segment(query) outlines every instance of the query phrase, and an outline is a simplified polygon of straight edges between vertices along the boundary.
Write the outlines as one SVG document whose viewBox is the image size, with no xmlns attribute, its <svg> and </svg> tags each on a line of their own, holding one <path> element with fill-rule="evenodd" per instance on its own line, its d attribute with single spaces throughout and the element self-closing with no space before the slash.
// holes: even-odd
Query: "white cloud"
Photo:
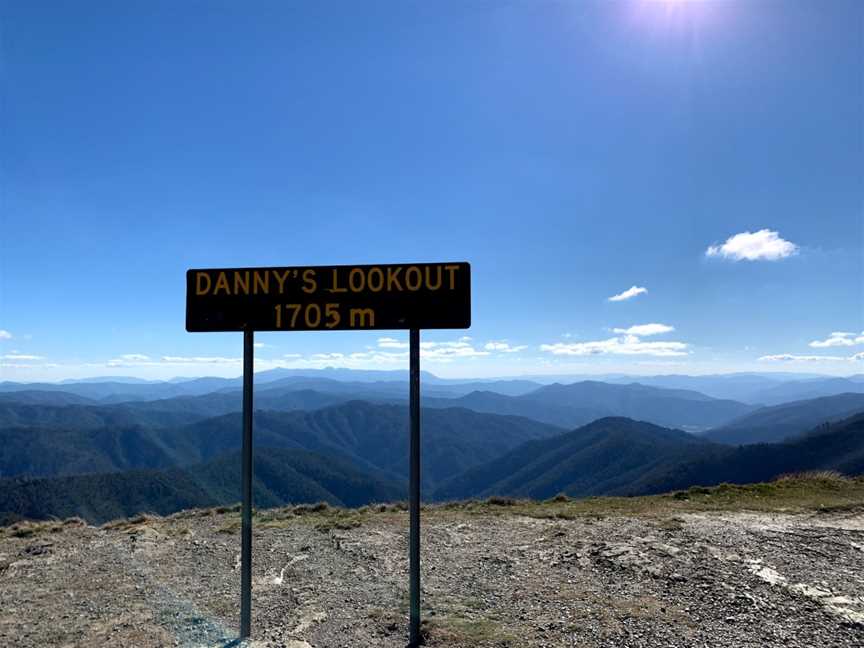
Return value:
<svg viewBox="0 0 864 648">
<path fill-rule="evenodd" d="M 675 330 L 673 326 L 657 323 L 648 323 L 650 324 L 635 325 L 625 329 L 618 328 L 612 329 L 615 333 L 640 337 L 662 334 L 671 332 Z"/>
<path fill-rule="evenodd" d="M 240 364 L 243 358 L 211 357 L 206 356 L 200 357 L 165 356 L 164 356 L 160 359 L 163 363 L 176 364 Z"/>
<path fill-rule="evenodd" d="M 42 356 L 25 354 L 15 353 L 10 353 L 2 356 L 2 359 L 6 360 L 27 361 L 31 361 L 42 360 L 45 358 Z"/>
<path fill-rule="evenodd" d="M 483 348 L 488 351 L 507 353 L 514 353 L 522 351 L 527 348 L 527 345 L 523 345 L 511 346 L 507 341 L 491 341 L 486 343 Z"/>
<path fill-rule="evenodd" d="M 253 342 L 253 347 L 257 349 L 268 348 L 269 348 L 273 345 L 271 345 L 261 342 L 255 342 L 254 344 Z"/>
<path fill-rule="evenodd" d="M 468 336 L 462 336 L 456 341 L 437 342 L 433 341 L 421 341 L 420 346 L 420 354 L 422 358 L 435 362 L 449 362 L 455 359 L 485 356 L 489 355 L 489 351 L 479 350 L 475 348 L 471 342 L 472 338 Z M 391 337 L 382 337 L 377 340 L 378 349 L 405 350 L 409 348 L 409 342 L 401 341 Z M 370 350 L 370 358 L 385 358 L 389 361 L 398 358 L 407 358 L 407 352 L 399 353 L 389 353 L 384 356 L 380 350 Z"/>
<path fill-rule="evenodd" d="M 848 346 L 854 346 L 860 344 L 864 344 L 864 331 L 859 335 L 854 333 L 838 331 L 831 333 L 827 339 L 823 340 L 815 340 L 809 343 L 809 347 L 818 348 L 841 347 Z"/>
<path fill-rule="evenodd" d="M 780 238 L 778 232 L 765 229 L 754 232 L 747 231 L 730 237 L 721 245 L 712 245 L 708 247 L 705 254 L 709 257 L 720 257 L 736 261 L 745 260 L 751 261 L 762 260 L 772 261 L 782 259 L 796 254 L 800 248 L 795 244 Z"/>
<path fill-rule="evenodd" d="M 482 357 L 490 355 L 489 351 L 475 349 L 471 343 L 461 339 L 454 342 L 435 342 L 429 341 L 420 343 L 420 353 L 421 357 L 434 362 L 449 362 L 456 359 Z"/>
<path fill-rule="evenodd" d="M 287 354 L 283 354 L 283 357 L 287 359 L 294 359 L 303 358 L 302 354 L 296 353 L 285 353 Z"/>
<path fill-rule="evenodd" d="M 381 337 L 383 338 L 378 338 L 377 342 L 378 346 L 382 348 L 399 349 L 406 349 L 410 346 L 408 342 L 400 341 L 396 339 L 389 337 Z"/>
<path fill-rule="evenodd" d="M 150 360 L 150 357 L 144 354 L 132 353 L 134 354 L 124 354 L 120 356 L 120 359 L 127 361 L 134 362 L 145 362 Z"/>
<path fill-rule="evenodd" d="M 10 362 L 0 362 L 0 368 L 30 370 L 38 369 L 55 368 L 61 365 L 54 363 L 26 364 Z"/>
<path fill-rule="evenodd" d="M 614 302 L 625 301 L 647 292 L 647 288 L 634 285 L 630 288 L 618 294 L 612 296 L 608 298 L 608 301 Z"/>
<path fill-rule="evenodd" d="M 864 360 L 864 352 L 849 356 L 832 356 L 810 355 L 784 354 L 771 355 L 761 356 L 758 360 L 761 362 L 833 362 L 860 361 Z"/>
<path fill-rule="evenodd" d="M 3 329 L 0 329 L 0 340 L 6 340 L 11 339 L 13 338 L 12 334 L 8 331 Z"/>
<path fill-rule="evenodd" d="M 540 346 L 540 350 L 555 355 L 580 356 L 603 355 L 647 355 L 661 357 L 682 356 L 688 354 L 689 345 L 683 342 L 671 341 L 643 342 L 637 336 L 627 335 L 604 340 L 586 342 L 545 344 Z"/>
</svg>

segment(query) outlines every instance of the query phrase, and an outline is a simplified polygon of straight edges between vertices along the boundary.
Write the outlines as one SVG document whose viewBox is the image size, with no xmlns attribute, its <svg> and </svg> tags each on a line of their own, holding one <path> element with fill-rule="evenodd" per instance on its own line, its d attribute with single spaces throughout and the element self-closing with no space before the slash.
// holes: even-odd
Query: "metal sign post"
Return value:
<svg viewBox="0 0 864 648">
<path fill-rule="evenodd" d="M 410 438 L 409 465 L 409 514 L 410 518 L 409 541 L 409 591 L 410 603 L 409 648 L 414 648 L 422 644 L 420 629 L 420 341 L 420 329 L 411 329 L 409 343 L 409 382 Z"/>
<path fill-rule="evenodd" d="M 242 331 L 244 335 L 242 436 L 241 590 L 240 639 L 251 637 L 252 462 L 254 331 L 347 330 L 409 330 L 409 411 L 410 415 L 409 486 L 409 546 L 410 648 L 421 645 L 420 616 L 420 329 L 466 329 L 471 325 L 470 263 L 462 262 L 440 263 L 209 269 L 189 269 L 186 274 L 186 331 L 194 332 Z"/>
<path fill-rule="evenodd" d="M 252 438 L 253 416 L 253 376 L 254 354 L 254 331 L 244 330 L 243 376 L 243 404 L 242 473 L 241 477 L 242 491 L 241 562 L 241 602 L 240 639 L 245 639 L 251 637 L 251 562 L 252 540 L 252 481 L 253 465 Z"/>
</svg>

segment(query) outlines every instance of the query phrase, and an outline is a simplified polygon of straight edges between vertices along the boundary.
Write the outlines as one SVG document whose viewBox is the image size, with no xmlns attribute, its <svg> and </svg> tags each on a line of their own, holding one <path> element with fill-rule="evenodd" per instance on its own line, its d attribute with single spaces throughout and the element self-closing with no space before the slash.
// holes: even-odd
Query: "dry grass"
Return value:
<svg viewBox="0 0 864 648">
<path fill-rule="evenodd" d="M 669 517 L 679 513 L 709 511 L 800 511 L 834 512 L 864 509 L 864 477 L 848 477 L 833 471 L 812 471 L 781 476 L 771 482 L 751 484 L 722 484 L 710 487 L 694 486 L 686 490 L 650 496 L 573 498 L 562 493 L 544 501 L 495 496 L 482 500 L 457 501 L 423 505 L 423 516 L 519 515 L 543 519 L 601 519 L 615 515 Z M 389 520 L 396 522 L 403 519 L 407 503 L 372 504 L 355 509 L 340 508 L 321 502 L 253 511 L 255 528 L 285 528 L 295 524 L 306 524 L 325 532 L 357 528 L 373 517 L 376 521 Z M 101 529 L 129 531 L 144 525 L 156 525 L 170 520 L 209 517 L 215 520 L 218 532 L 233 533 L 240 529 L 240 505 L 232 505 L 178 512 L 167 518 L 148 513 L 104 523 Z M 80 517 L 63 520 L 17 522 L 0 530 L 0 536 L 27 537 L 87 525 Z"/>
<path fill-rule="evenodd" d="M 570 498 L 558 496 L 546 501 L 512 500 L 504 507 L 498 502 L 478 502 L 474 501 L 452 502 L 430 507 L 446 511 L 459 511 L 469 514 L 514 514 L 545 519 L 601 518 L 617 515 L 667 515 L 680 512 L 753 510 L 758 511 L 803 511 L 848 510 L 864 506 L 864 477 L 851 478 L 832 471 L 821 471 L 782 476 L 773 482 L 750 484 L 722 484 L 710 487 L 694 486 L 687 490 L 651 496 Z"/>
<path fill-rule="evenodd" d="M 102 525 L 101 529 L 110 530 L 127 530 L 139 526 L 160 522 L 164 519 L 157 514 L 149 513 L 144 513 L 128 518 L 123 518 L 110 521 Z"/>
</svg>

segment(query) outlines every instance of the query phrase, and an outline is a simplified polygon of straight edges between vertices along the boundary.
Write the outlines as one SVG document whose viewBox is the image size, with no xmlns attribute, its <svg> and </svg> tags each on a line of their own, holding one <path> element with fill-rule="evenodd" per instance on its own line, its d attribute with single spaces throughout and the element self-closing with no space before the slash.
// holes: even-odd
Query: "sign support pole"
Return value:
<svg viewBox="0 0 864 648">
<path fill-rule="evenodd" d="M 409 648 L 414 648 L 423 644 L 420 629 L 420 365 L 420 330 L 412 328 L 410 332 L 409 367 L 410 448 L 409 466 L 410 470 L 409 495 L 410 528 L 409 537 L 409 577 L 410 619 Z"/>
<path fill-rule="evenodd" d="M 253 372 L 254 350 L 254 331 L 248 327 L 244 332 L 243 377 L 243 407 L 242 411 L 243 425 L 242 452 L 242 517 L 241 540 L 241 596 L 240 639 L 248 639 L 251 634 L 251 561 L 252 539 L 252 474 L 253 470 L 252 453 L 253 407 Z"/>
</svg>

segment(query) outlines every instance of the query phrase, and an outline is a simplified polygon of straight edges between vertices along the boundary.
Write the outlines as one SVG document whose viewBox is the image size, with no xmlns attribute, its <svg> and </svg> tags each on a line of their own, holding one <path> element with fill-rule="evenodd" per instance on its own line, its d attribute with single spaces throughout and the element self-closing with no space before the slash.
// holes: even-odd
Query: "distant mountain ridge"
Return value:
<svg viewBox="0 0 864 648">
<path fill-rule="evenodd" d="M 129 421 L 101 425 L 99 418 L 83 418 L 74 426 L 62 420 L 63 411 L 114 412 L 118 407 L 73 406 L 62 408 L 36 408 L 53 414 L 32 426 L 8 425 L 0 430 L 0 476 L 45 476 L 191 465 L 240 448 L 241 414 L 230 413 L 177 426 L 146 425 Z M 255 412 L 255 447 L 304 449 L 348 458 L 359 468 L 395 480 L 406 475 L 408 446 L 408 414 L 406 406 L 352 401 L 311 411 L 282 412 L 261 410 Z M 428 485 L 509 450 L 527 440 L 550 437 L 564 432 L 561 428 L 524 418 L 479 413 L 463 409 L 428 409 L 423 412 L 422 450 L 425 458 L 424 480 Z M 163 412 L 145 412 L 145 416 L 164 416 Z M 123 414 L 137 411 L 123 406 Z M 17 406 L 16 413 L 30 406 Z"/>
<path fill-rule="evenodd" d="M 864 393 L 848 393 L 792 402 L 759 409 L 751 413 L 705 433 L 702 438 L 716 442 L 734 445 L 778 442 L 794 436 L 805 434 L 820 424 L 847 418 L 864 411 Z"/>
<path fill-rule="evenodd" d="M 475 392 L 456 399 L 425 399 L 424 403 L 433 407 L 456 405 L 483 412 L 498 412 L 523 416 L 563 427 L 574 428 L 600 418 L 615 416 L 647 421 L 664 426 L 699 431 L 711 428 L 755 410 L 756 406 L 734 401 L 715 399 L 698 392 L 651 387 L 635 383 L 623 385 L 591 381 L 583 381 L 575 383 L 546 385 L 521 396 L 507 397 L 489 392 Z"/>
<path fill-rule="evenodd" d="M 710 486 L 723 482 L 744 483 L 767 481 L 786 473 L 814 470 L 834 470 L 853 475 L 864 473 L 864 413 L 839 422 L 820 426 L 803 437 L 783 443 L 750 445 L 737 447 L 722 446 L 675 430 L 670 430 L 642 422 L 615 418 L 601 419 L 574 431 L 551 439 L 527 443 L 498 458 L 470 469 L 442 484 L 433 494 L 436 499 L 454 499 L 502 495 L 544 499 L 561 492 L 574 496 L 599 495 L 641 495 L 688 488 L 695 485 Z"/>
<path fill-rule="evenodd" d="M 518 396 L 553 382 L 571 383 L 585 381 L 598 381 L 610 384 L 625 384 L 638 383 L 653 387 L 697 391 L 717 399 L 772 405 L 783 402 L 847 392 L 864 392 L 864 377 L 860 374 L 843 378 L 783 372 L 741 373 L 691 376 L 685 375 L 627 375 L 623 374 L 555 376 L 528 376 L 508 378 L 466 379 L 444 379 L 427 372 L 422 372 L 423 393 L 429 396 L 461 396 L 474 391 L 491 391 L 505 395 Z M 179 396 L 191 396 L 226 390 L 240 389 L 242 378 L 203 377 L 199 378 L 178 378 L 167 381 L 157 381 L 128 377 L 105 377 L 62 381 L 58 383 L 26 383 L 0 382 L 0 392 L 31 390 L 48 391 L 63 391 L 99 401 L 112 402 L 163 399 Z M 407 387 L 407 372 L 403 370 L 378 370 L 366 371 L 338 368 L 312 369 L 288 369 L 278 368 L 255 373 L 256 386 L 275 383 L 285 386 L 292 382 L 299 387 L 324 391 L 329 391 L 317 385 L 343 383 L 390 383 L 391 390 L 404 391 Z"/>
<path fill-rule="evenodd" d="M 143 512 L 165 515 L 183 509 L 233 504 L 240 500 L 240 455 L 234 452 L 185 469 L 145 470 L 36 479 L 20 478 L 0 479 L 0 520 L 61 518 L 79 516 L 95 524 Z M 372 502 L 404 500 L 406 492 L 403 484 L 384 480 L 359 470 L 348 461 L 303 450 L 266 448 L 255 453 L 253 492 L 256 507 L 264 508 L 289 504 L 326 502 L 332 505 L 357 507 Z"/>
<path fill-rule="evenodd" d="M 679 430 L 672 430 L 641 421 L 618 417 L 598 419 L 582 427 L 554 438 L 526 443 L 497 459 L 470 469 L 443 484 L 434 493 L 434 499 L 447 499 L 504 495 L 544 499 L 561 492 L 576 496 L 597 495 L 624 488 L 647 472 L 661 465 L 674 465 L 678 462 L 701 458 L 707 452 L 722 452 L 722 448 Z"/>
</svg>

